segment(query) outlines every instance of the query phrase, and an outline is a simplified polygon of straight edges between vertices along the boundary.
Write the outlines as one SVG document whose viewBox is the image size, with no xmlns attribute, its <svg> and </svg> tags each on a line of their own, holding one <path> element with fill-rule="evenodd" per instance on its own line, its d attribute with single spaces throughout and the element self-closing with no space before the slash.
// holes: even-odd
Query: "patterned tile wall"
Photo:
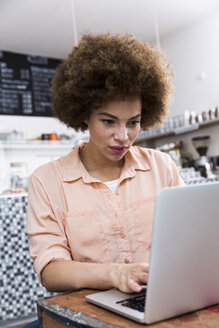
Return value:
<svg viewBox="0 0 219 328">
<path fill-rule="evenodd" d="M 36 307 L 35 300 L 52 295 L 53 294 L 47 292 L 40 284 L 37 277 L 32 268 L 33 264 L 29 256 L 29 240 L 27 234 L 25 233 L 27 200 L 27 196 L 23 195 L 21 196 L 0 197 L 0 296 L 0 322 L 5 320 L 14 319 L 27 316 L 36 313 Z"/>
</svg>

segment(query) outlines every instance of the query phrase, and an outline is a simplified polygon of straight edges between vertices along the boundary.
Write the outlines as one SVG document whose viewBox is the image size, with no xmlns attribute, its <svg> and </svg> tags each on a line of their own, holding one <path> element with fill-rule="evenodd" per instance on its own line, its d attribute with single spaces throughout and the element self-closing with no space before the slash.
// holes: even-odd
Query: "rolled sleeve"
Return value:
<svg viewBox="0 0 219 328">
<path fill-rule="evenodd" d="M 39 179 L 33 174 L 30 178 L 28 192 L 28 201 L 27 220 L 26 231 L 30 238 L 30 256 L 34 262 L 34 270 L 37 274 L 41 282 L 41 273 L 44 267 L 49 263 L 58 259 L 67 260 L 72 260 L 71 253 L 67 241 L 62 221 L 60 217 L 58 208 L 53 204 L 52 205 L 44 187 Z"/>
</svg>

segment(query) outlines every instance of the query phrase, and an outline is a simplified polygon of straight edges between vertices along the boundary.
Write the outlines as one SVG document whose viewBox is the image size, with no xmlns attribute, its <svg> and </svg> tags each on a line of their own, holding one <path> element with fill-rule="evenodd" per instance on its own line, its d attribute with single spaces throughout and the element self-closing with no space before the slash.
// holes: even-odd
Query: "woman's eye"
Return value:
<svg viewBox="0 0 219 328">
<path fill-rule="evenodd" d="M 128 122 L 128 125 L 132 127 L 134 127 L 140 123 L 140 121 L 138 120 L 134 121 L 132 121 Z"/>
<path fill-rule="evenodd" d="M 108 125 L 110 125 L 114 124 L 114 121 L 112 120 L 107 119 L 103 119 L 102 122 Z"/>
</svg>

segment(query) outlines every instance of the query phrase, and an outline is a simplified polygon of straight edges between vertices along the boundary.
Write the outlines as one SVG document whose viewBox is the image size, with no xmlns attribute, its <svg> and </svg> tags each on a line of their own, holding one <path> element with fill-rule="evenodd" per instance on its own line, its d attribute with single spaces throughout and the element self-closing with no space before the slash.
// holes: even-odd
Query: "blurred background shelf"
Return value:
<svg viewBox="0 0 219 328">
<path fill-rule="evenodd" d="M 205 121 L 206 122 L 192 124 L 185 126 L 174 128 L 173 129 L 163 133 L 160 133 L 155 130 L 154 129 L 152 133 L 150 136 L 148 131 L 144 131 L 140 132 L 140 133 L 137 139 L 136 138 L 136 143 L 140 142 L 141 141 L 153 140 L 160 139 L 164 137 L 168 137 L 171 136 L 184 134 L 189 133 L 193 131 L 200 130 L 203 128 L 213 126 L 219 124 L 219 118 L 214 118 L 216 119 Z"/>
<path fill-rule="evenodd" d="M 0 149 L 6 149 L 4 150 L 11 149 L 54 149 L 71 149 L 75 146 L 75 142 L 71 141 L 72 142 L 55 142 L 49 141 L 51 142 L 44 141 L 46 142 L 41 141 L 43 142 L 20 142 L 14 143 L 4 142 L 0 143 Z"/>
</svg>

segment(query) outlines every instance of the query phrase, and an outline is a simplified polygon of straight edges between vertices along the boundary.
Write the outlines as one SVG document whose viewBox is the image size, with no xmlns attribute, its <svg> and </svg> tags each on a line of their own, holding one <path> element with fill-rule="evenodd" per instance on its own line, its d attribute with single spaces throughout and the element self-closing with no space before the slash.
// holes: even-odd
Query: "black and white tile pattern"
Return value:
<svg viewBox="0 0 219 328">
<path fill-rule="evenodd" d="M 11 319 L 28 316 L 28 315 L 36 313 L 36 307 L 35 300 L 37 299 L 46 297 L 51 295 L 40 284 L 36 275 L 33 270 L 33 264 L 30 258 L 29 251 L 29 240 L 27 234 L 25 233 L 26 221 L 27 195 L 18 196 L 0 197 L 0 296 L 0 322 Z"/>
</svg>

